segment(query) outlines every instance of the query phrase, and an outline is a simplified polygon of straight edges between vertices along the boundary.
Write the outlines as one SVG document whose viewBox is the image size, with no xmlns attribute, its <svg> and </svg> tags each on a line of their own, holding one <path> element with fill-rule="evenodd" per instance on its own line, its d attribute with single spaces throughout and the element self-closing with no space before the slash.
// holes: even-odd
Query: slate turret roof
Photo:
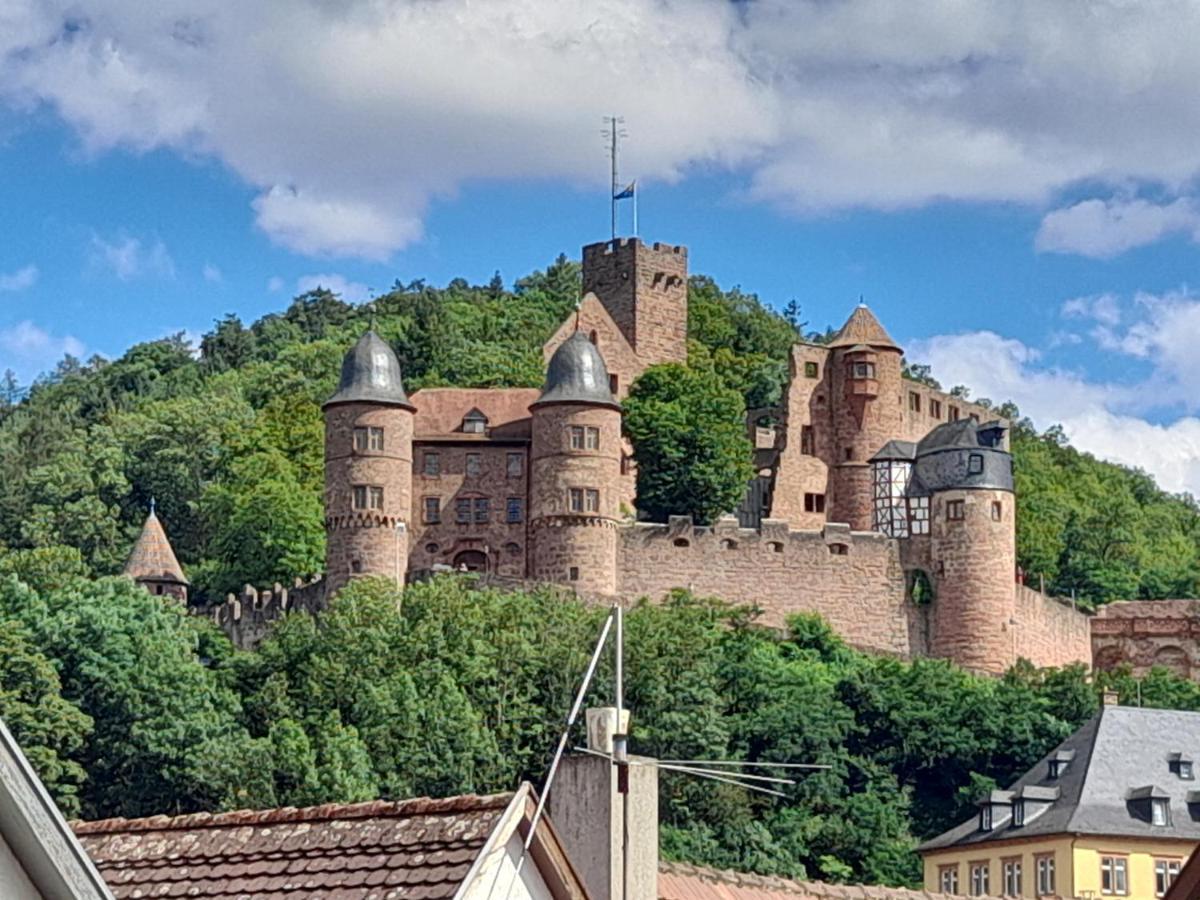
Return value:
<svg viewBox="0 0 1200 900">
<path fill-rule="evenodd" d="M 372 330 L 368 330 L 346 354 L 343 360 L 341 375 L 337 391 L 325 403 L 323 408 L 334 404 L 357 402 L 381 404 L 413 409 L 404 390 L 400 364 L 391 346 Z"/>
<path fill-rule="evenodd" d="M 151 509 L 145 521 L 141 532 L 125 565 L 123 573 L 139 581 L 146 580 L 171 582 L 184 585 L 189 584 L 176 557 L 163 528 L 154 510 Z"/>
<path fill-rule="evenodd" d="M 888 334 L 875 316 L 865 304 L 860 304 L 828 345 L 831 348 L 852 348 L 859 344 L 874 348 L 901 349 Z"/>
<path fill-rule="evenodd" d="M 609 373 L 602 357 L 595 345 L 582 332 L 578 331 L 559 346 L 551 358 L 547 370 L 546 381 L 539 398 L 533 406 L 555 403 L 583 403 L 620 408 L 611 391 Z"/>
</svg>

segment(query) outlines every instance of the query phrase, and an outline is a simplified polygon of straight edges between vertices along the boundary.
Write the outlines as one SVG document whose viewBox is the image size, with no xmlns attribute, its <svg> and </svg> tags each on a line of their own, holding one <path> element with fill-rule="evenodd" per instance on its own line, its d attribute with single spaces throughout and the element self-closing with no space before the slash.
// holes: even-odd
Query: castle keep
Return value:
<svg viewBox="0 0 1200 900">
<path fill-rule="evenodd" d="M 547 375 L 542 389 L 424 389 L 407 396 L 396 354 L 374 331 L 363 336 L 345 357 L 338 388 L 325 404 L 326 572 L 319 582 L 229 598 L 212 615 L 240 644 L 254 643 L 271 619 L 293 608 L 316 609 L 351 578 L 370 574 L 403 580 L 437 570 L 472 570 L 497 579 L 559 583 L 589 597 L 656 598 L 679 587 L 758 606 L 772 626 L 796 612 L 818 612 L 855 647 L 894 655 L 946 657 L 976 671 L 1000 672 L 1021 656 L 1043 666 L 1092 659 L 1088 619 L 1069 606 L 1018 584 L 1015 568 L 1015 503 L 1006 425 L 985 409 L 902 377 L 902 351 L 866 306 L 859 305 L 829 344 L 798 342 L 791 352 L 789 381 L 779 408 L 751 411 L 747 425 L 754 442 L 756 475 L 738 513 L 701 528 L 678 516 L 664 525 L 637 521 L 632 452 L 622 436 L 620 402 L 634 379 L 651 364 L 686 361 L 687 249 L 633 239 L 589 245 L 583 249 L 583 299 L 546 345 Z"/>
</svg>

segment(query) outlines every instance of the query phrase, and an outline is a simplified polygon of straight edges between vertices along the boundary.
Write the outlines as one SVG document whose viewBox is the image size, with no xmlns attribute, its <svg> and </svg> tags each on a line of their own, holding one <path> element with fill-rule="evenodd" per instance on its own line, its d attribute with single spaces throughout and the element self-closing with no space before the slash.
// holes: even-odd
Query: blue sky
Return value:
<svg viewBox="0 0 1200 900">
<path fill-rule="evenodd" d="M 1200 304 L 1191 287 L 1200 255 L 1200 201 L 1194 198 L 1200 66 L 1185 39 L 1200 18 L 1193 4 L 1045 3 L 899 4 L 876 0 L 674 4 L 641 0 L 497 0 L 493 4 L 382 2 L 263 2 L 243 11 L 211 0 L 166 0 L 149 11 L 131 0 L 96 5 L 0 0 L 0 209 L 0 363 L 27 381 L 66 353 L 118 355 L 130 344 L 182 329 L 197 336 L 228 311 L 251 320 L 320 282 L 357 301 L 397 280 L 512 279 L 608 234 L 607 163 L 600 117 L 615 110 L 626 117 L 622 176 L 639 178 L 642 237 L 689 245 L 692 270 L 756 293 L 776 308 L 797 298 L 813 328 L 839 324 L 862 295 L 916 361 L 928 362 L 946 384 L 965 382 L 979 395 L 1014 400 L 1043 427 L 1061 421 L 1079 447 L 1153 471 L 1168 489 L 1200 492 Z"/>
</svg>

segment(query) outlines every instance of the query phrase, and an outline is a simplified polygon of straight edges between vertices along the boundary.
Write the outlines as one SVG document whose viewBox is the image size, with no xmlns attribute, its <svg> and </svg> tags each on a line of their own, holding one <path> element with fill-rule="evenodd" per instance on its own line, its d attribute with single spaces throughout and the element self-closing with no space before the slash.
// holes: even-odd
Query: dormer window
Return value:
<svg viewBox="0 0 1200 900">
<path fill-rule="evenodd" d="M 1170 821 L 1169 800 L 1156 798 L 1151 800 L 1151 824 L 1157 826 L 1166 826 L 1170 825 Z"/>
<path fill-rule="evenodd" d="M 980 817 L 979 819 L 981 831 L 991 831 L 993 828 L 993 805 L 984 803 L 980 808 Z"/>
<path fill-rule="evenodd" d="M 472 434 L 485 434 L 488 419 L 484 414 L 477 409 L 473 409 L 464 416 L 462 424 L 462 432 Z"/>
<path fill-rule="evenodd" d="M 1180 752 L 1176 752 L 1169 755 L 1168 760 L 1169 771 L 1176 775 L 1182 780 L 1194 780 L 1194 776 L 1193 761 Z"/>
<path fill-rule="evenodd" d="M 1127 796 L 1128 808 L 1131 815 L 1154 826 L 1167 827 L 1171 825 L 1170 798 L 1166 791 L 1154 785 L 1148 785 L 1132 789 Z"/>
<path fill-rule="evenodd" d="M 1019 799 L 1014 802 L 1012 810 L 1012 823 L 1013 827 L 1023 827 L 1025 823 L 1025 807 L 1026 805 L 1024 800 Z"/>
<path fill-rule="evenodd" d="M 1065 773 L 1074 757 L 1075 753 L 1073 750 L 1059 750 L 1050 759 L 1048 763 L 1048 777 L 1051 779 L 1058 779 Z"/>
<path fill-rule="evenodd" d="M 981 831 L 989 832 L 995 829 L 1011 809 L 1013 801 L 1013 793 L 1009 791 L 1001 791 L 997 790 L 991 792 L 979 802 L 979 827 Z"/>
</svg>

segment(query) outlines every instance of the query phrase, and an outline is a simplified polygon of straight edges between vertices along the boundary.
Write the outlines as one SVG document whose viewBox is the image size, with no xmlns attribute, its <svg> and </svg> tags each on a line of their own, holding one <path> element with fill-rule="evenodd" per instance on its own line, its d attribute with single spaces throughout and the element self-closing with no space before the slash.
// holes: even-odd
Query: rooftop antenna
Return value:
<svg viewBox="0 0 1200 900">
<path fill-rule="evenodd" d="M 617 202 L 621 193 L 618 177 L 618 146 L 620 138 L 628 137 L 628 133 L 625 129 L 623 117 L 612 115 L 604 118 L 605 126 L 603 133 L 609 140 L 609 151 L 611 166 L 610 201 L 611 225 L 611 239 L 615 242 L 617 235 Z"/>
</svg>

